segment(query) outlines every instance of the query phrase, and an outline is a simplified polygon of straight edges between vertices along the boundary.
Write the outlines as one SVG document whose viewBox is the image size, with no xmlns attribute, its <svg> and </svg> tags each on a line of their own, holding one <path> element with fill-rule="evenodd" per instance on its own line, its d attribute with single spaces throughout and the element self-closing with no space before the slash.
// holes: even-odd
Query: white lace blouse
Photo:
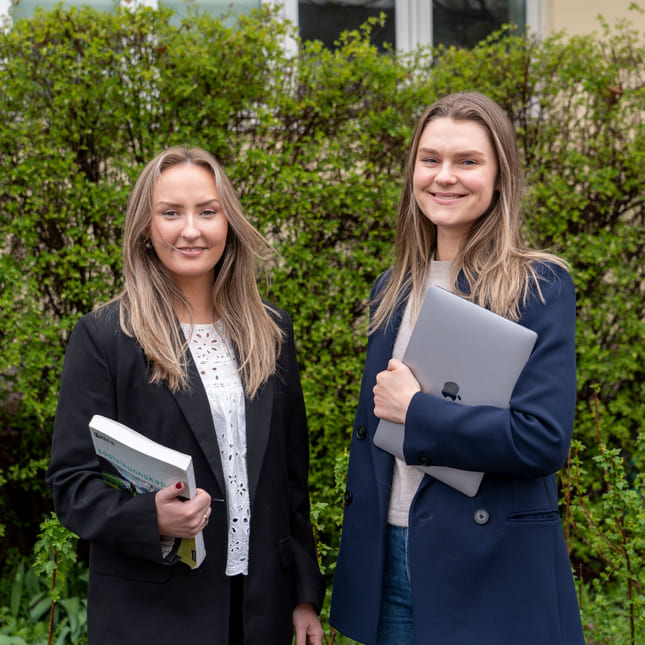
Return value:
<svg viewBox="0 0 645 645">
<path fill-rule="evenodd" d="M 209 400 L 225 480 L 228 516 L 228 547 L 226 575 L 248 574 L 249 535 L 250 529 L 250 504 L 246 460 L 246 442 L 245 399 L 234 351 L 221 324 L 201 324 L 192 326 L 182 323 L 182 328 Z"/>
</svg>

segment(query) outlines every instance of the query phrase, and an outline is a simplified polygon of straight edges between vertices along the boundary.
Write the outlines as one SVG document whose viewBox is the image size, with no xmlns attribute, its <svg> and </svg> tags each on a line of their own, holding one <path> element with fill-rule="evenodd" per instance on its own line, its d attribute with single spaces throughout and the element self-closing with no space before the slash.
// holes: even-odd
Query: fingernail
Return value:
<svg viewBox="0 0 645 645">
<path fill-rule="evenodd" d="M 176 486 L 177 489 L 181 489 L 183 485 L 182 482 L 177 482 L 175 486 Z"/>
</svg>

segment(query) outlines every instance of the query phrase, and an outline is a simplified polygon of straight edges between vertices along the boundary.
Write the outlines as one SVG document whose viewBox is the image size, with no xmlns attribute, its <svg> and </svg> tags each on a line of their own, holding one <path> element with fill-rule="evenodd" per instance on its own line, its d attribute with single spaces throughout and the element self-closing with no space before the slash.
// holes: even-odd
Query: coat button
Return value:
<svg viewBox="0 0 645 645">
<path fill-rule="evenodd" d="M 418 464 L 425 467 L 428 467 L 432 465 L 431 459 L 426 455 L 420 455 L 418 459 Z"/>
<path fill-rule="evenodd" d="M 352 492 L 348 490 L 344 493 L 343 500 L 344 506 L 348 506 L 352 502 L 353 498 L 353 496 Z"/>
<path fill-rule="evenodd" d="M 479 525 L 484 525 L 488 523 L 490 516 L 488 511 L 484 509 L 477 509 L 474 514 L 474 521 Z"/>
<path fill-rule="evenodd" d="M 363 440 L 365 439 L 367 435 L 367 431 L 365 426 L 363 425 L 358 425 L 356 429 L 356 435 L 358 439 Z"/>
</svg>

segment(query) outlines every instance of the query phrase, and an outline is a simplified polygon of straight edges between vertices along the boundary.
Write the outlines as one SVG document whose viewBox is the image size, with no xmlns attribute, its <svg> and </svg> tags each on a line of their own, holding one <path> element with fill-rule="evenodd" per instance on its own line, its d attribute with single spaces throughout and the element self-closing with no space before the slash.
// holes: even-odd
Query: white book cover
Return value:
<svg viewBox="0 0 645 645">
<path fill-rule="evenodd" d="M 185 498 L 192 498 L 196 492 L 195 476 L 191 456 L 163 445 L 148 438 L 125 425 L 101 415 L 94 415 L 89 424 L 90 432 L 95 450 L 98 457 L 104 481 L 111 486 L 125 491 L 131 495 L 153 492 L 182 480 L 185 484 Z M 197 568 L 206 556 L 203 535 L 201 531 L 192 539 L 182 539 L 178 551 L 178 557 L 192 568 Z M 162 535 L 162 546 L 165 547 L 164 556 L 174 544 L 174 538 L 165 539 Z"/>
</svg>

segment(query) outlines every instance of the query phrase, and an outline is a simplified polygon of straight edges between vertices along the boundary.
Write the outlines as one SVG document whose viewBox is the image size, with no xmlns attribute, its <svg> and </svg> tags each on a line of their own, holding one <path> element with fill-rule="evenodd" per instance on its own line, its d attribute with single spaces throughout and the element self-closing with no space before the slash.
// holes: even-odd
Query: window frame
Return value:
<svg viewBox="0 0 645 645">
<path fill-rule="evenodd" d="M 397 50 L 404 52 L 410 52 L 418 46 L 432 45 L 432 0 L 395 0 L 395 34 Z M 529 30 L 539 36 L 543 36 L 545 27 L 545 0 L 524 0 L 526 7 L 526 20 Z M 280 15 L 298 26 L 298 0 L 261 0 L 262 4 L 268 4 L 281 8 Z M 0 0 L 0 17 L 8 18 L 12 0 Z M 148 6 L 157 7 L 157 0 L 135 0 L 135 4 L 142 4 Z"/>
<path fill-rule="evenodd" d="M 395 27 L 396 49 L 403 52 L 410 52 L 418 46 L 432 45 L 433 24 L 432 19 L 432 0 L 395 0 Z M 532 33 L 542 36 L 544 32 L 544 0 L 525 0 L 526 24 Z M 298 25 L 298 0 L 261 0 L 266 4 L 282 7 L 282 15 L 296 26 Z"/>
</svg>

